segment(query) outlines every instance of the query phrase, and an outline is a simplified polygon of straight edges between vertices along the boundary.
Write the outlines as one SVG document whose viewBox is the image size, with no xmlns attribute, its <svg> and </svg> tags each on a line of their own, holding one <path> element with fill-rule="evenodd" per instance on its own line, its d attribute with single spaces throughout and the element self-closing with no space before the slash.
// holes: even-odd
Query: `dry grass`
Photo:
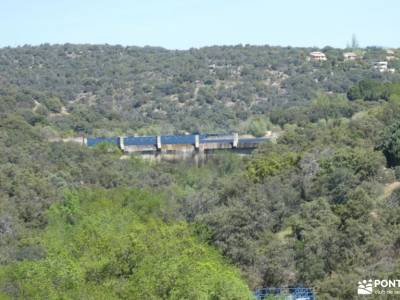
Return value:
<svg viewBox="0 0 400 300">
<path fill-rule="evenodd" d="M 400 188 L 400 181 L 396 181 L 394 182 L 389 184 L 384 187 L 384 197 L 385 199 L 389 197 L 395 189 Z"/>
</svg>

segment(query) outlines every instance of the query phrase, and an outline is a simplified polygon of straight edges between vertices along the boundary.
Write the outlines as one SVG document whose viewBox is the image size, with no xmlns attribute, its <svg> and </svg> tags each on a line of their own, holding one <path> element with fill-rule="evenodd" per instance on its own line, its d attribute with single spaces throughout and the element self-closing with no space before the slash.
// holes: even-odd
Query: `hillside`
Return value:
<svg viewBox="0 0 400 300">
<path fill-rule="evenodd" d="M 246 299 L 254 289 L 264 287 L 313 287 L 318 299 L 357 299 L 357 282 L 365 278 L 400 278 L 400 189 L 400 80 L 398 72 L 381 72 L 373 67 L 374 61 L 386 59 L 387 51 L 379 48 L 357 49 L 363 58 L 352 61 L 343 61 L 344 50 L 325 48 L 326 61 L 312 61 L 307 58 L 312 49 L 243 46 L 194 49 L 187 51 L 171 51 L 159 48 L 77 45 L 45 45 L 38 47 L 2 48 L 0 54 L 0 299 L 102 299 L 184 299 L 187 294 L 192 299 Z M 59 142 L 55 137 L 64 137 L 183 132 L 187 131 L 220 132 L 236 131 L 261 135 L 271 128 L 280 132 L 276 141 L 263 143 L 249 156 L 221 151 L 199 165 L 186 160 L 172 163 L 146 161 L 140 157 L 127 155 L 114 145 L 103 143 L 90 148 L 71 142 Z M 399 69 L 395 58 L 390 61 L 389 67 Z"/>
<path fill-rule="evenodd" d="M 16 103 L 2 104 L 1 112 L 13 110 L 16 106 L 27 111 L 32 110 L 36 114 L 30 122 L 39 122 L 42 117 L 60 132 L 105 135 L 120 133 L 168 133 L 201 131 L 205 132 L 238 130 L 248 131 L 249 123 L 254 116 L 274 116 L 279 109 L 307 103 L 320 93 L 343 94 L 352 86 L 362 79 L 398 80 L 400 75 L 376 71 L 372 66 L 374 62 L 387 59 L 387 51 L 380 48 L 358 49 L 360 59 L 353 61 L 344 61 L 344 53 L 349 50 L 328 48 L 322 49 L 328 60 L 320 62 L 309 61 L 309 54 L 314 48 L 290 48 L 263 46 L 225 46 L 177 51 L 147 47 L 143 48 L 101 45 L 67 45 L 45 45 L 34 47 L 0 48 L 0 79 L 2 95 L 9 95 L 18 99 Z M 400 69 L 399 60 L 389 60 L 389 67 Z M 393 58 L 400 54 L 395 51 Z"/>
</svg>

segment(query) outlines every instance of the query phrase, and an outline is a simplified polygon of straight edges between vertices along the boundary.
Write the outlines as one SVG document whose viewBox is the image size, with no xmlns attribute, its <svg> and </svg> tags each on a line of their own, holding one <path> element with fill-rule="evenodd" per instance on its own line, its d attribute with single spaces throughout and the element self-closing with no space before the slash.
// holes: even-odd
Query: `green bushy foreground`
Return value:
<svg viewBox="0 0 400 300">
<path fill-rule="evenodd" d="M 2 291 L 14 299 L 251 299 L 250 291 L 235 269 L 227 265 L 218 253 L 195 237 L 192 228 L 184 222 L 169 223 L 162 221 L 161 208 L 161 196 L 138 190 L 118 189 L 109 190 L 101 189 L 83 189 L 77 192 L 67 192 L 63 203 L 52 205 L 49 214 L 49 224 L 44 233 L 25 241 L 27 249 L 35 248 L 43 254 L 35 260 L 25 260 L 8 265 L 0 271 L 0 282 Z"/>
</svg>

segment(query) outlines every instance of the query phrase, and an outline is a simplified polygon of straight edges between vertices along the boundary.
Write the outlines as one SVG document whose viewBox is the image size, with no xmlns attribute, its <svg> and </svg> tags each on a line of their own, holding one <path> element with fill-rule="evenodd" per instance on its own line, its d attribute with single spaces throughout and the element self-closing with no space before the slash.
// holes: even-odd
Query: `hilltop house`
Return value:
<svg viewBox="0 0 400 300">
<path fill-rule="evenodd" d="M 396 59 L 395 52 L 393 50 L 389 49 L 387 49 L 386 52 L 387 53 L 386 60 L 389 61 L 394 60 Z"/>
<path fill-rule="evenodd" d="M 385 72 L 394 73 L 395 71 L 395 69 L 393 68 L 388 68 L 388 62 L 386 61 L 378 61 L 380 62 L 375 62 L 373 67 L 377 70 L 382 73 Z"/>
<path fill-rule="evenodd" d="M 388 62 L 386 61 L 378 61 L 380 62 L 375 62 L 373 67 L 380 72 L 387 72 L 388 70 Z"/>
<path fill-rule="evenodd" d="M 354 61 L 358 59 L 359 58 L 357 54 L 353 52 L 345 52 L 347 53 L 343 53 L 344 61 Z"/>
<path fill-rule="evenodd" d="M 325 54 L 319 51 L 314 51 L 309 54 L 309 59 L 313 61 L 326 61 L 327 59 Z"/>
</svg>

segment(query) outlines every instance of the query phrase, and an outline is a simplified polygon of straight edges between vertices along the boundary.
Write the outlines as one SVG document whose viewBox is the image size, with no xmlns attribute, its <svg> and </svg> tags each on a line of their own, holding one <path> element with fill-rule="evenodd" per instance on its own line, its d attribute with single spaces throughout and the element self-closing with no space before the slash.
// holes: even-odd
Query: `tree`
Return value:
<svg viewBox="0 0 400 300">
<path fill-rule="evenodd" d="M 160 214 L 161 200 L 159 195 L 138 190 L 92 190 L 86 189 L 79 192 L 68 193 L 63 203 L 53 206 L 50 213 L 49 228 L 33 243 L 38 243 L 46 250 L 47 256 L 33 261 L 22 261 L 8 266 L 0 271 L 0 288 L 13 298 L 48 299 L 188 299 L 231 299 L 235 300 L 252 299 L 250 292 L 236 270 L 225 263 L 218 252 L 198 240 L 189 226 L 183 222 L 167 224 L 159 219 Z"/>
<path fill-rule="evenodd" d="M 251 134 L 257 137 L 261 137 L 265 135 L 267 130 L 269 129 L 269 125 L 265 119 L 260 117 L 256 117 L 251 120 L 249 125 L 248 130 Z"/>
<path fill-rule="evenodd" d="M 400 164 L 400 121 L 395 121 L 390 127 L 386 129 L 383 135 L 382 141 L 378 147 L 378 149 L 382 150 L 387 160 L 389 166 L 396 166 Z"/>
<path fill-rule="evenodd" d="M 347 96 L 349 100 L 364 99 L 362 100 L 369 101 L 375 101 L 386 98 L 388 97 L 385 86 L 379 82 L 372 80 L 362 80 L 355 86 L 351 87 L 348 91 Z"/>
<path fill-rule="evenodd" d="M 53 112 L 54 113 L 60 113 L 62 108 L 62 104 L 59 98 L 55 97 L 51 97 L 49 98 L 43 99 L 43 103 L 49 111 Z"/>
<path fill-rule="evenodd" d="M 299 157 L 296 153 L 290 152 L 278 154 L 279 153 L 270 153 L 263 155 L 258 155 L 251 160 L 247 166 L 247 173 L 250 178 L 257 182 L 262 180 L 266 177 L 275 175 L 292 167 L 295 166 L 298 161 Z"/>
<path fill-rule="evenodd" d="M 358 85 L 355 85 L 348 90 L 347 95 L 348 99 L 352 101 L 353 100 L 362 99 L 363 96 L 362 95 L 360 89 Z"/>
<path fill-rule="evenodd" d="M 350 46 L 352 50 L 355 50 L 359 48 L 359 44 L 357 38 L 355 34 L 353 34 L 351 40 L 351 44 Z"/>
</svg>

